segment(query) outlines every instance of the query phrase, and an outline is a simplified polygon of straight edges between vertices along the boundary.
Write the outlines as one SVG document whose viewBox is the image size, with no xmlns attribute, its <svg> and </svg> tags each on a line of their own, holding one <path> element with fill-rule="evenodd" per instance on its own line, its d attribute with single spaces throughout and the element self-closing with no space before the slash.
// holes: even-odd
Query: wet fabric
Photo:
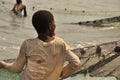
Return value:
<svg viewBox="0 0 120 80">
<path fill-rule="evenodd" d="M 20 80 L 58 80 L 60 75 L 62 71 L 63 66 L 65 61 L 69 61 L 70 63 L 71 70 L 72 69 L 77 68 L 80 63 L 79 58 L 71 51 L 69 47 L 61 38 L 55 37 L 55 39 L 53 41 L 49 42 L 44 42 L 39 39 L 38 38 L 25 40 L 22 45 L 20 51 L 20 53 L 17 59 L 11 67 L 9 67 L 9 70 L 14 72 L 18 72 L 22 70 L 25 64 L 26 64 L 25 70 L 24 70 L 22 79 Z"/>
</svg>

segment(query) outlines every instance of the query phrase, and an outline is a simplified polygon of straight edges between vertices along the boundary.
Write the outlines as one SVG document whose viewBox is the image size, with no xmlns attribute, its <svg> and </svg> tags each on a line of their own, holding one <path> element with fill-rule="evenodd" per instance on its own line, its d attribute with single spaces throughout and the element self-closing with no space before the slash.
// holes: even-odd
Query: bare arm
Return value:
<svg viewBox="0 0 120 80">
<path fill-rule="evenodd" d="M 15 8 L 16 4 L 15 4 L 12 9 L 11 11 L 15 11 Z"/>
<path fill-rule="evenodd" d="M 26 5 L 24 8 L 24 17 L 28 16 L 27 15 Z"/>
</svg>

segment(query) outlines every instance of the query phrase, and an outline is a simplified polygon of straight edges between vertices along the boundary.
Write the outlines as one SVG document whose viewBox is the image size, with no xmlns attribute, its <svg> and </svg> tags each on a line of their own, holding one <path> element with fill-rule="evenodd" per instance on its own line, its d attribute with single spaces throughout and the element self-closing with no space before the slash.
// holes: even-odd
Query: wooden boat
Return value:
<svg viewBox="0 0 120 80">
<path fill-rule="evenodd" d="M 84 58 L 88 58 L 84 60 L 85 59 L 81 59 L 81 61 L 84 63 L 82 64 L 85 68 L 82 70 L 80 70 L 73 74 L 65 78 L 60 79 L 63 80 L 76 80 L 74 79 L 78 80 L 99 80 L 99 78 L 104 80 L 120 80 L 120 63 L 119 65 L 120 57 L 120 41 L 115 41 L 111 42 L 105 43 L 99 45 L 86 47 L 89 49 L 87 49 L 85 54 L 84 57 Z M 81 52 L 80 51 L 79 49 L 75 49 L 77 50 L 73 50 L 77 53 Z M 84 79 L 81 76 L 80 78 L 81 74 L 83 75 L 84 73 Z M 103 57 L 102 59 L 101 61 L 101 57 Z M 86 75 L 88 75 L 87 77 L 86 79 Z M 98 56 L 93 55 L 95 54 Z M 97 55 L 100 54 L 102 55 Z M 102 56 L 103 55 L 105 56 Z M 89 57 L 86 57 L 87 56 Z"/>
<path fill-rule="evenodd" d="M 77 71 L 73 74 L 66 77 L 63 77 L 59 79 L 61 80 L 84 80 L 82 79 L 87 80 L 101 80 L 99 79 L 108 80 L 118 80 L 116 79 L 120 80 L 120 70 L 119 72 L 120 68 L 119 62 L 120 58 L 119 56 L 120 50 L 120 40 L 118 41 L 114 41 L 106 43 L 95 45 L 89 46 L 82 48 L 73 49 L 72 51 L 76 54 L 82 54 L 78 57 L 80 57 L 82 64 L 82 65 L 78 71 Z M 0 68 L 0 80 L 20 80 L 21 76 L 22 73 L 18 74 L 10 72 L 7 71 L 7 70 Z M 12 62 L 16 59 L 6 59 L 8 60 L 3 60 L 7 62 Z M 83 50 L 84 49 L 86 50 Z"/>
</svg>

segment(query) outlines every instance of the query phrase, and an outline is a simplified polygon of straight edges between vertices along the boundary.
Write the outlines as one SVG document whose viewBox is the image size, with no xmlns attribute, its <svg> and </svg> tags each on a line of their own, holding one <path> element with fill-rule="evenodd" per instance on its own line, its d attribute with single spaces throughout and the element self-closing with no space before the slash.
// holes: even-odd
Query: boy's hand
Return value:
<svg viewBox="0 0 120 80">
<path fill-rule="evenodd" d="M 4 61 L 0 61 L 0 68 L 3 68 L 4 66 Z"/>
</svg>

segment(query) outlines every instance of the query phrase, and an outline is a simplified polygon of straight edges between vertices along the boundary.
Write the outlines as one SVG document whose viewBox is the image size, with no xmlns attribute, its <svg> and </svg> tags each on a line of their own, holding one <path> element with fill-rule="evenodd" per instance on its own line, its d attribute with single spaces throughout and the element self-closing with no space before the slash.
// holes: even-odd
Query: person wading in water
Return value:
<svg viewBox="0 0 120 80">
<path fill-rule="evenodd" d="M 15 15 L 22 17 L 22 16 L 26 17 L 27 15 L 26 6 L 22 4 L 22 1 L 20 0 L 16 0 L 16 4 L 14 6 L 12 10 L 12 13 L 13 11 Z M 24 15 L 22 15 L 22 11 L 24 11 Z"/>
</svg>

